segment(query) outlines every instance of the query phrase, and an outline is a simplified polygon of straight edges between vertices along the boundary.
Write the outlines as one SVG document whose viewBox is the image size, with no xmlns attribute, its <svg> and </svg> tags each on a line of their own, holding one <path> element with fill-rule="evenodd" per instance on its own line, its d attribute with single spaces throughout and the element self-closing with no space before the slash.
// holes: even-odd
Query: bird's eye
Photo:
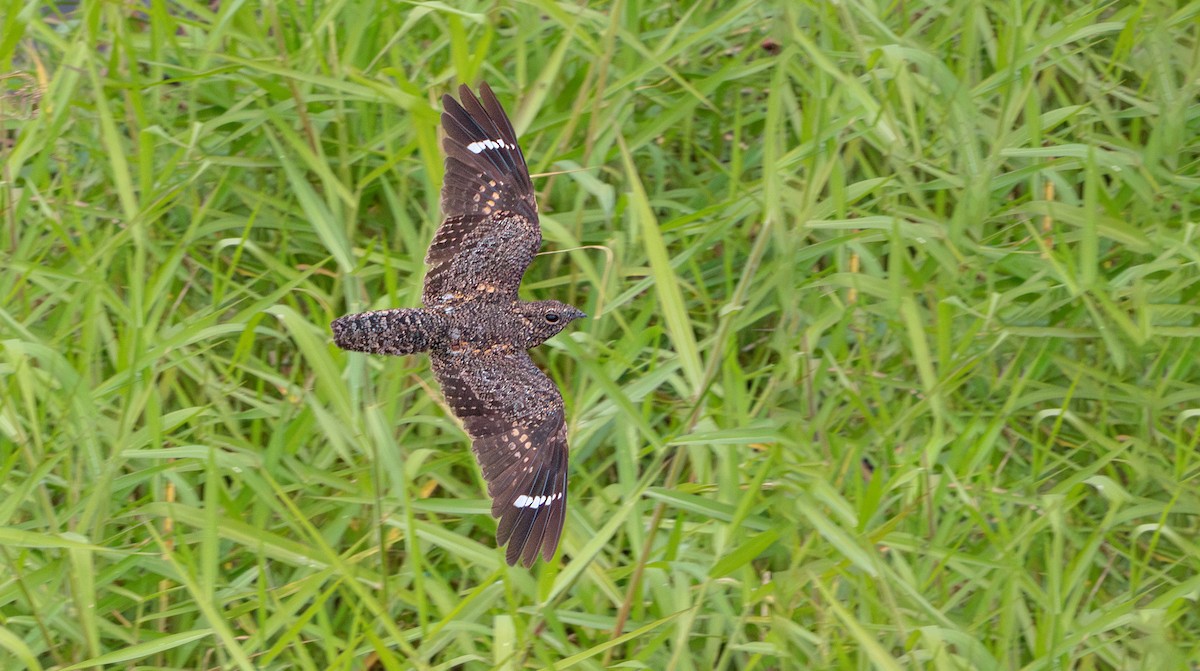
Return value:
<svg viewBox="0 0 1200 671">
<path fill-rule="evenodd" d="M 557 323 L 559 320 L 559 315 L 553 312 L 545 313 L 545 320 L 549 323 Z"/>
</svg>

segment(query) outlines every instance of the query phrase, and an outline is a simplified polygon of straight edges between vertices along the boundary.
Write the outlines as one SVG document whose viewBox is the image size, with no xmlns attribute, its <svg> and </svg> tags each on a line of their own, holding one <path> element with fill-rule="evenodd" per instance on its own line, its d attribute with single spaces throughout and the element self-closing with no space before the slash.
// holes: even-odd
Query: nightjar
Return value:
<svg viewBox="0 0 1200 671">
<path fill-rule="evenodd" d="M 402 308 L 343 316 L 331 323 L 336 345 L 346 350 L 393 355 L 428 352 L 447 403 L 473 439 L 472 447 L 492 497 L 491 514 L 498 519 L 497 542 L 507 546 L 506 561 L 532 566 L 539 551 L 546 562 L 554 556 L 565 522 L 568 452 L 564 404 L 556 385 L 533 362 L 526 351 L 560 332 L 570 322 L 586 315 L 578 309 L 554 300 L 527 302 L 518 297 L 519 282 L 541 246 L 541 233 L 533 186 L 512 125 L 487 83 L 481 85 L 479 98 L 465 85 L 460 88 L 461 104 L 448 94 L 443 97 L 445 179 L 441 194 L 442 221 L 428 250 L 421 308 Z"/>
</svg>

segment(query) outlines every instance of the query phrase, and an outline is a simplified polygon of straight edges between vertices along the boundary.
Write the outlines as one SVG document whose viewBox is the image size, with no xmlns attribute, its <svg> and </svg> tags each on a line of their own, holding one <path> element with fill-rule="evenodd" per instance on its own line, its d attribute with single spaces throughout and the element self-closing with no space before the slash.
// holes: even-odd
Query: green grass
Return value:
<svg viewBox="0 0 1200 671">
<path fill-rule="evenodd" d="M 77 11 L 3 0 L 0 20 L 0 668 L 48 669 L 789 669 L 1200 669 L 1200 611 L 1200 2 L 1106 3 L 974 0 L 939 3 L 799 2 L 580 2 L 86 3 Z M 438 221 L 440 95 L 487 79 L 512 113 L 539 189 L 547 251 L 526 276 L 525 295 L 573 302 L 591 315 L 534 354 L 564 389 L 572 444 L 571 507 L 560 558 L 529 571 L 505 566 L 466 437 L 446 410 L 423 357 L 365 357 L 334 349 L 327 324 L 348 311 L 418 304 L 423 254 Z"/>
</svg>

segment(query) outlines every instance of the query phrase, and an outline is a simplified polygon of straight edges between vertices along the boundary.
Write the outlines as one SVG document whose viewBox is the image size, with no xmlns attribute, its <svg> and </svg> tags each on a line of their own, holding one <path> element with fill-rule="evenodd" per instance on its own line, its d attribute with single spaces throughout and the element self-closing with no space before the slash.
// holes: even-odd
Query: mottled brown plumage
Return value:
<svg viewBox="0 0 1200 671">
<path fill-rule="evenodd" d="M 422 300 L 425 307 L 377 311 L 340 317 L 332 325 L 336 344 L 343 349 L 382 354 L 430 353 L 433 369 L 449 405 L 473 439 L 473 449 L 493 499 L 492 514 L 498 518 L 497 542 L 507 546 L 506 561 L 531 566 L 539 551 L 548 562 L 556 551 L 565 520 L 568 449 L 563 400 L 555 384 L 533 363 L 526 351 L 560 332 L 570 321 L 585 316 L 580 310 L 556 301 L 523 302 L 517 297 L 520 280 L 540 247 L 541 235 L 532 183 L 512 126 L 488 85 L 482 84 L 480 101 L 466 85 L 460 88 L 461 105 L 448 94 L 443 99 L 445 178 L 441 198 L 444 219 L 428 249 Z"/>
</svg>

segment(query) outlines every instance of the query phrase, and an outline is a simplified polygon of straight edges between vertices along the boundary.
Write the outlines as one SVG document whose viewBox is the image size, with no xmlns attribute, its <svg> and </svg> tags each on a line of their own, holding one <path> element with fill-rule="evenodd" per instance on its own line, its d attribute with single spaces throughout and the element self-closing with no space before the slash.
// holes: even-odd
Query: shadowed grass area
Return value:
<svg viewBox="0 0 1200 671">
<path fill-rule="evenodd" d="M 0 668 L 311 669 L 901 669 L 1190 669 L 1200 664 L 1200 455 L 1200 340 L 1200 3 L 955 2 L 890 4 L 809 2 L 587 3 L 86 3 L 78 7 L 0 2 Z M 332 347 L 328 322 L 346 312 L 418 304 L 424 253 L 438 220 L 440 95 L 486 79 L 512 115 L 539 191 L 546 250 L 526 275 L 525 296 L 566 300 L 591 314 L 534 355 L 564 391 L 572 445 L 571 504 L 559 559 L 528 570 L 506 567 L 467 438 L 446 410 L 424 358 L 350 355 Z"/>
</svg>

